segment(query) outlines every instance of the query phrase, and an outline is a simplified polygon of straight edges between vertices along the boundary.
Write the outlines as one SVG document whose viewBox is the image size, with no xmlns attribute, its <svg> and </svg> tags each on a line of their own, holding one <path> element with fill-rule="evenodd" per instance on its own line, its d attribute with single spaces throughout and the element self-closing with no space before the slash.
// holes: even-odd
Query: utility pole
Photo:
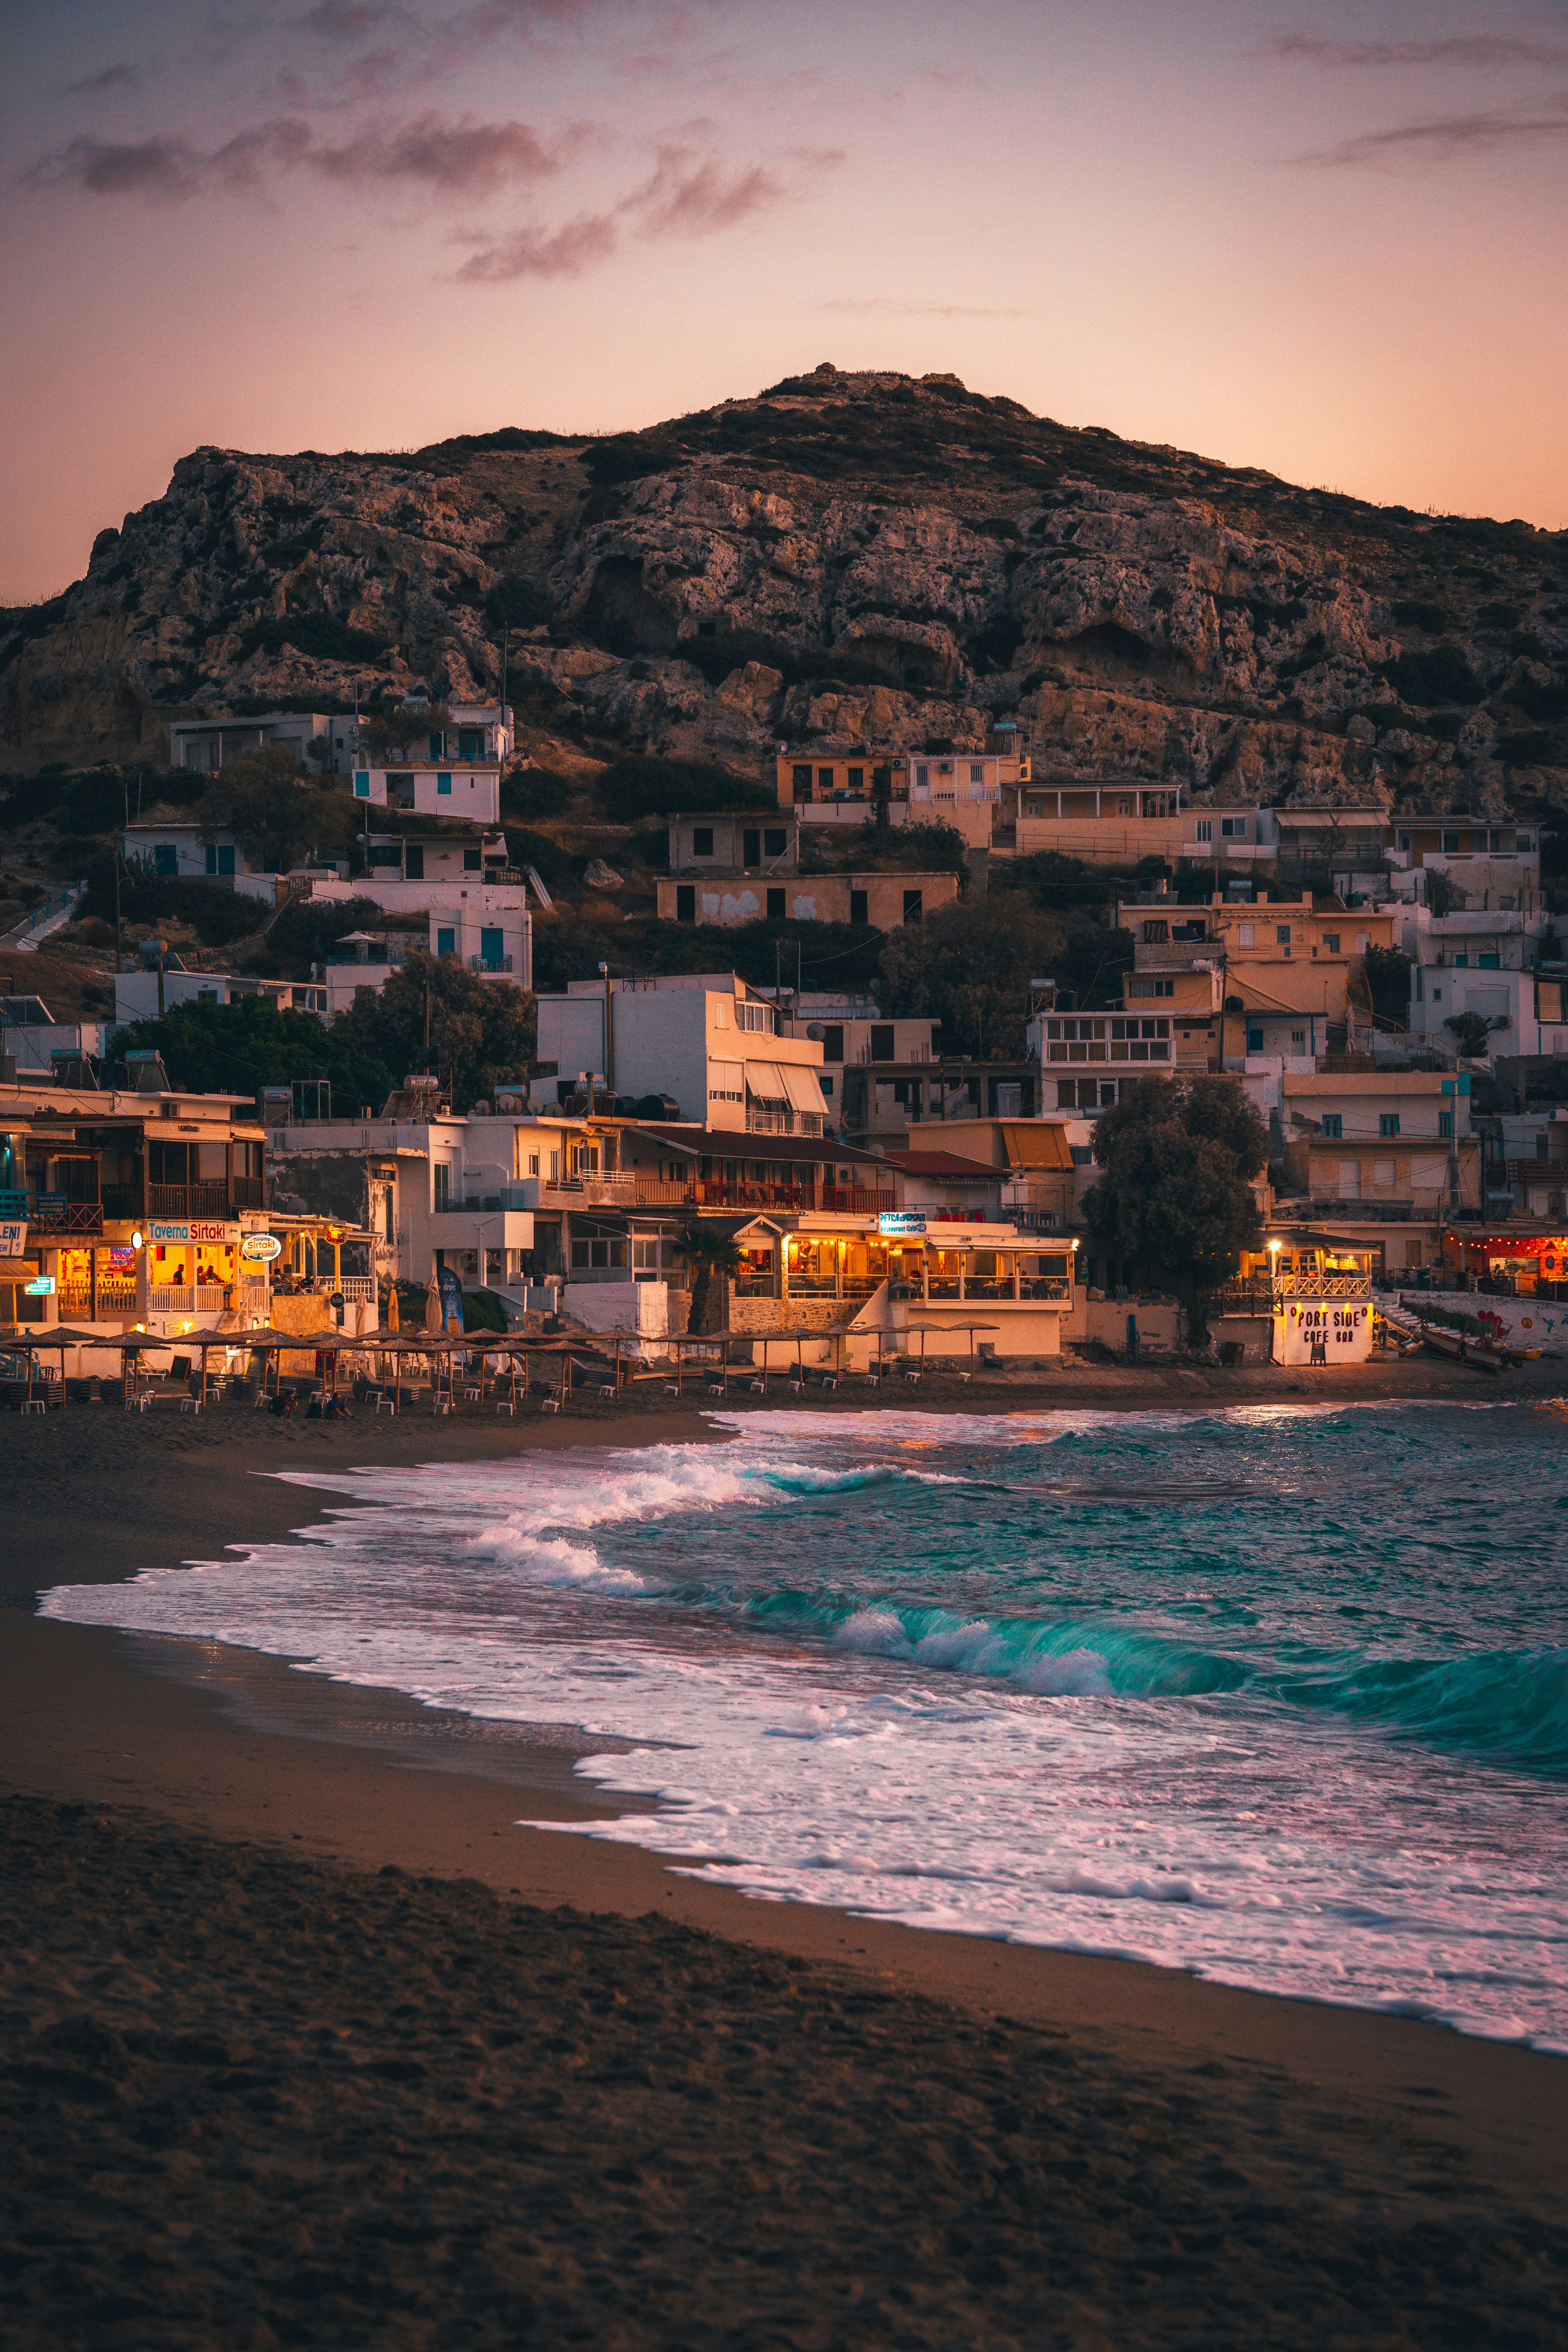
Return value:
<svg viewBox="0 0 1568 2352">
<path fill-rule="evenodd" d="M 802 987 L 802 945 L 797 937 L 797 969 L 794 1004 L 792 1012 L 792 1036 L 798 1034 L 798 1024 Z"/>
</svg>

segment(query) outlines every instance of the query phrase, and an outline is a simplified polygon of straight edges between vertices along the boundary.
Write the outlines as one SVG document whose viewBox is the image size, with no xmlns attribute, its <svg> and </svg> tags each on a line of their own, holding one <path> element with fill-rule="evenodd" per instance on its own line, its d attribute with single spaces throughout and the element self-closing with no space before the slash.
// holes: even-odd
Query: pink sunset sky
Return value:
<svg viewBox="0 0 1568 2352">
<path fill-rule="evenodd" d="M 399 447 L 510 424 L 596 431 L 651 423 L 816 364 L 946 371 L 1045 413 L 1386 501 L 1568 526 L 1568 307 L 1563 290 L 1568 152 L 1568 14 L 1562 5 L 1234 5 L 1234 0 L 5 0 L 4 23 L 5 432 L 0 450 L 0 599 L 47 596 L 81 572 L 94 532 L 163 491 L 174 459 L 200 443 L 269 450 Z"/>
</svg>

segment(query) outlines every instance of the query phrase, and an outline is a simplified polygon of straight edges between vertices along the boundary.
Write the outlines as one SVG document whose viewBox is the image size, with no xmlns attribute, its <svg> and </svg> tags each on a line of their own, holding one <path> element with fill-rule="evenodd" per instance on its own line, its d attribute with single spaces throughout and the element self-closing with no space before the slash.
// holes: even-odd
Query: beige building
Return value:
<svg viewBox="0 0 1568 2352">
<path fill-rule="evenodd" d="M 1028 772 L 1029 761 L 1023 753 L 985 751 L 934 754 L 779 755 L 774 776 L 779 806 L 793 811 L 801 825 L 868 824 L 875 820 L 881 801 L 890 825 L 941 821 L 955 828 L 971 847 L 1006 846 L 995 838 L 1004 822 L 1005 803 Z"/>
<path fill-rule="evenodd" d="M 1430 1262 L 1438 1224 L 1457 1208 L 1477 1208 L 1481 1201 L 1481 1146 L 1470 1128 L 1468 1078 L 1426 1071 L 1287 1072 L 1280 1080 L 1284 1162 L 1297 1192 L 1309 1195 L 1315 1214 L 1371 1214 L 1428 1229 L 1412 1236 L 1425 1244 L 1412 1264 Z"/>
<path fill-rule="evenodd" d="M 942 908 L 956 903 L 959 886 L 954 874 L 909 871 L 790 874 L 774 881 L 767 873 L 713 871 L 696 880 L 661 879 L 658 886 L 658 912 L 661 919 L 700 925 L 736 925 L 761 919 L 814 920 L 886 930 L 920 920 Z"/>
</svg>

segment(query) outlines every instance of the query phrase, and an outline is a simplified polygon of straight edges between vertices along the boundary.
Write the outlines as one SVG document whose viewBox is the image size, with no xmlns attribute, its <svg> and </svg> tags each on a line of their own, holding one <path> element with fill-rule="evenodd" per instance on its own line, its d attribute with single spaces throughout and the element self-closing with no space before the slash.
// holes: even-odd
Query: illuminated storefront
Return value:
<svg viewBox="0 0 1568 2352">
<path fill-rule="evenodd" d="M 1568 1296 L 1568 1234 L 1539 1224 L 1489 1235 L 1453 1228 L 1444 1233 L 1444 1258 L 1458 1270 L 1512 1295 Z"/>
</svg>

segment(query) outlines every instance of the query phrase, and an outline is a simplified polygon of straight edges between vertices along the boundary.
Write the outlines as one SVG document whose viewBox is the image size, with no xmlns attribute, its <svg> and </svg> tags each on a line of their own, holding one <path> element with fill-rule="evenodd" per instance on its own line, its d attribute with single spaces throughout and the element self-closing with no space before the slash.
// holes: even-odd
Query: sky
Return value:
<svg viewBox="0 0 1568 2352">
<path fill-rule="evenodd" d="M 261 451 L 398 448 L 511 424 L 579 433 L 644 425 L 816 365 L 946 372 L 1070 425 L 1094 425 L 1381 501 L 1567 527 L 1568 0 L 1484 8 L 1412 0 L 0 0 L 0 296 L 10 329 L 0 389 L 0 601 L 47 597 L 82 572 L 94 533 L 161 493 L 179 456 L 204 443 Z"/>
</svg>

